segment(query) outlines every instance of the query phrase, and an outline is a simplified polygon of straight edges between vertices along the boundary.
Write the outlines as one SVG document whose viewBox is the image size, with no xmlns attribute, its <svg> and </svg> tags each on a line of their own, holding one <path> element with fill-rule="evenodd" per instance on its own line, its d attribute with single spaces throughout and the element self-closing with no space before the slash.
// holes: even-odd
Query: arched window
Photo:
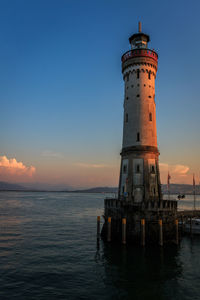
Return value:
<svg viewBox="0 0 200 300">
<path fill-rule="evenodd" d="M 126 124 L 128 121 L 128 114 L 126 112 Z"/>
<path fill-rule="evenodd" d="M 151 77 L 151 72 L 148 72 L 148 78 L 150 81 Z"/>
<path fill-rule="evenodd" d="M 137 136 L 137 140 L 135 141 L 139 142 L 140 140 L 140 133 L 138 131 Z"/>
<path fill-rule="evenodd" d="M 137 77 L 139 80 L 139 74 L 140 76 L 139 70 L 138 68 L 137 71 Z"/>
<path fill-rule="evenodd" d="M 149 121 L 152 121 L 152 113 L 149 113 Z"/>
</svg>

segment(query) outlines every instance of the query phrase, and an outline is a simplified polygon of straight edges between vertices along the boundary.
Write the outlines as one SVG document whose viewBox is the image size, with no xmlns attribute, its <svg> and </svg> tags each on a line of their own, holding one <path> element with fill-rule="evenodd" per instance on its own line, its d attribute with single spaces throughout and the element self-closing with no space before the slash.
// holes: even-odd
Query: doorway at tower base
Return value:
<svg viewBox="0 0 200 300">
<path fill-rule="evenodd" d="M 145 243 L 150 244 L 159 244 L 160 226 L 160 220 L 162 220 L 162 227 L 163 243 L 174 243 L 176 239 L 176 232 L 175 221 L 177 217 L 177 200 L 163 200 L 156 204 L 152 202 L 145 204 L 147 205 L 130 204 L 118 199 L 113 199 L 105 199 L 104 204 L 104 222 L 103 227 L 101 232 L 101 236 L 103 240 L 107 241 L 108 236 L 108 232 L 110 229 L 111 242 L 115 242 L 122 243 L 122 219 L 126 218 L 126 242 L 132 244 L 141 244 L 141 219 L 145 220 Z"/>
</svg>

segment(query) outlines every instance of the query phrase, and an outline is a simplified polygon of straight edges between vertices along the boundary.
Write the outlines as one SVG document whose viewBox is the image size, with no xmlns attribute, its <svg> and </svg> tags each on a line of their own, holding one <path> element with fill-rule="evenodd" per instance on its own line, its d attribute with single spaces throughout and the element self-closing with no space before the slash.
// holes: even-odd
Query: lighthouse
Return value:
<svg viewBox="0 0 200 300">
<path fill-rule="evenodd" d="M 138 33 L 133 34 L 129 39 L 131 50 L 122 55 L 122 71 L 124 83 L 124 111 L 123 134 L 123 138 L 121 156 L 121 165 L 119 185 L 119 198 L 125 201 L 129 201 L 140 204 L 150 201 L 155 201 L 157 202 L 161 200 L 159 165 L 158 161 L 159 153 L 157 143 L 156 118 L 155 87 L 155 83 L 158 61 L 158 54 L 153 50 L 148 48 L 148 43 L 150 39 L 149 35 L 141 32 L 141 23 L 139 23 Z"/>
<path fill-rule="evenodd" d="M 163 235 L 165 241 L 173 242 L 174 236 L 174 226 L 177 214 L 177 201 L 174 199 L 163 199 L 161 191 L 160 175 L 159 170 L 159 152 L 157 142 L 156 117 L 155 84 L 158 62 L 158 54 L 153 50 L 148 48 L 148 44 L 150 37 L 141 31 L 141 23 L 139 22 L 138 32 L 132 35 L 129 39 L 131 49 L 122 55 L 122 72 L 124 83 L 124 99 L 123 137 L 121 153 L 121 163 L 118 194 L 118 198 L 108 198 L 104 199 L 104 222 L 101 234 L 102 238 L 108 241 L 117 240 L 123 243 L 127 241 L 132 242 L 141 241 L 142 246 L 147 242 L 155 242 L 159 240 L 159 244 L 163 245 Z"/>
</svg>

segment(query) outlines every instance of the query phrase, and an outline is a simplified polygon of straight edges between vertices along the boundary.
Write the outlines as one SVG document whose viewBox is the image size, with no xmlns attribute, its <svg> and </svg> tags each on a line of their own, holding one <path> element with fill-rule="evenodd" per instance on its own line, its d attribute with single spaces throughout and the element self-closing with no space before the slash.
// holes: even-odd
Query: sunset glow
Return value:
<svg viewBox="0 0 200 300">
<path fill-rule="evenodd" d="M 124 90 L 121 69 L 121 55 L 130 49 L 127 37 L 137 31 L 138 20 L 142 21 L 144 32 L 153 36 L 153 40 L 149 43 L 149 47 L 159 54 L 155 91 L 157 136 L 160 158 L 161 182 L 166 184 L 168 170 L 171 175 L 171 183 L 183 183 L 192 184 L 192 174 L 195 174 L 198 182 L 200 171 L 199 151 L 200 147 L 199 130 L 199 113 L 200 109 L 199 90 L 198 51 L 191 51 L 194 39 L 197 50 L 200 41 L 195 37 L 199 36 L 200 21 L 198 13 L 199 3 L 195 9 L 188 4 L 186 8 L 173 2 L 173 10 L 169 4 L 156 1 L 152 7 L 152 2 L 141 3 L 128 1 L 126 6 L 121 2 L 113 2 L 105 3 L 101 1 L 79 1 L 79 10 L 76 2 L 61 1 L 59 5 L 54 1 L 26 1 L 11 5 L 6 2 L 1 7 L 2 14 L 0 21 L 2 32 L 0 39 L 1 48 L 0 63 L 1 67 L 0 90 L 1 107 L 0 114 L 0 180 L 11 182 L 47 183 L 73 187 L 118 186 L 120 165 L 120 152 L 122 148 L 123 113 Z M 189 40 L 185 42 L 186 35 Z"/>
</svg>

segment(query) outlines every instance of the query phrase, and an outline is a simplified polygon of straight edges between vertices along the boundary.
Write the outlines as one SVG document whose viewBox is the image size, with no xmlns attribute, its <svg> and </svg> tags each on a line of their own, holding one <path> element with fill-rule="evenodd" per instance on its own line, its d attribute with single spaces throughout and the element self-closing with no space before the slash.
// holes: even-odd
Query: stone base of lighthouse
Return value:
<svg viewBox="0 0 200 300">
<path fill-rule="evenodd" d="M 173 243 L 176 238 L 176 228 L 175 221 L 177 217 L 177 200 L 163 200 L 161 189 L 158 158 L 159 154 L 157 147 L 138 145 L 122 149 L 122 154 L 119 187 L 118 199 L 105 199 L 104 204 L 104 218 L 105 220 L 102 231 L 102 238 L 106 240 L 108 239 L 108 227 L 111 232 L 111 240 L 121 242 L 122 240 L 122 220 L 126 218 L 126 237 L 127 243 L 140 243 L 141 239 L 141 225 L 142 219 L 145 224 L 143 229 L 145 232 L 145 243 L 158 243 L 161 229 L 164 243 L 172 242 Z M 162 222 L 162 228 L 159 227 L 160 222 Z M 111 222 L 108 226 L 108 218 Z"/>
<path fill-rule="evenodd" d="M 116 199 L 109 198 L 104 200 L 104 223 L 101 234 L 103 240 L 107 241 L 108 233 L 108 218 L 111 218 L 111 241 L 122 243 L 122 219 L 125 218 L 126 220 L 126 239 L 127 243 L 140 244 L 141 240 L 141 219 L 145 220 L 145 243 L 149 243 L 158 244 L 160 231 L 159 224 L 159 220 L 162 220 L 163 242 L 166 243 L 172 243 L 175 241 L 176 237 L 175 221 L 177 216 L 177 200 L 163 200 L 156 202 L 148 201 L 144 204 L 137 204 L 133 202 Z"/>
<path fill-rule="evenodd" d="M 121 165 L 119 187 L 119 193 L 118 197 L 122 200 L 127 202 L 127 201 L 146 206 L 146 202 L 152 201 L 157 203 L 162 200 L 161 187 L 160 181 L 159 166 L 158 160 L 159 154 L 157 147 L 147 146 L 142 146 L 138 145 L 138 146 L 123 148 L 121 155 L 122 156 Z"/>
</svg>

